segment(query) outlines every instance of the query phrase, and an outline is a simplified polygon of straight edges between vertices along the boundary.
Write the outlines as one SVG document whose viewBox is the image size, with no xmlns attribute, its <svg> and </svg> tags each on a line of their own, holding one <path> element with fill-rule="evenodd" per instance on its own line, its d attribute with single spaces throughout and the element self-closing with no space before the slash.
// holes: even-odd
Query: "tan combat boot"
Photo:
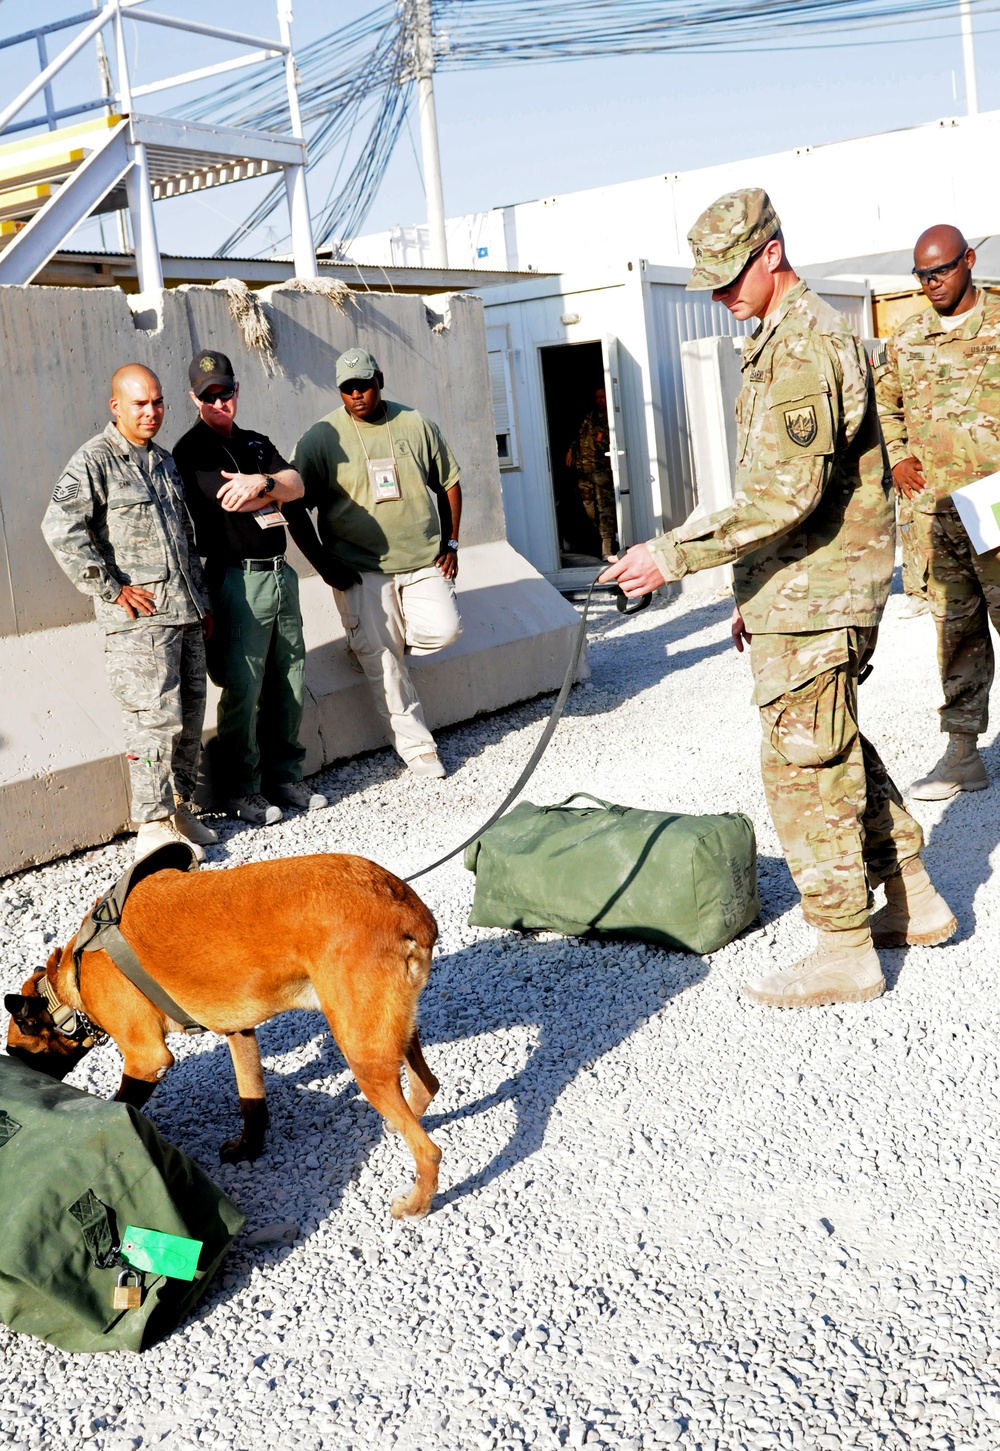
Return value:
<svg viewBox="0 0 1000 1451">
<path fill-rule="evenodd" d="M 172 818 L 175 828 L 189 843 L 200 846 L 216 844 L 219 839 L 218 833 L 196 815 L 191 802 L 178 799 Z"/>
<path fill-rule="evenodd" d="M 918 857 L 906 863 L 898 874 L 885 880 L 886 904 L 871 918 L 870 925 L 874 942 L 880 946 L 939 945 L 951 938 L 957 930 L 957 920 L 946 902 L 935 889 L 921 861 Z"/>
<path fill-rule="evenodd" d="M 201 845 L 190 841 L 179 832 L 170 817 L 140 824 L 137 831 L 133 860 L 138 861 L 160 847 L 180 842 L 190 847 L 199 863 L 205 859 L 205 852 Z"/>
<path fill-rule="evenodd" d="M 745 984 L 743 990 L 746 995 L 763 1004 L 776 1007 L 801 1008 L 870 1000 L 884 993 L 885 982 L 869 929 L 865 927 L 835 931 L 817 931 L 817 947 L 804 958 L 784 969 Z"/>
<path fill-rule="evenodd" d="M 976 734 L 955 732 L 949 735 L 949 741 L 944 756 L 926 776 L 912 783 L 907 794 L 918 800 L 947 800 L 962 791 L 976 791 L 986 789 L 988 781 L 985 765 L 978 750 Z"/>
</svg>

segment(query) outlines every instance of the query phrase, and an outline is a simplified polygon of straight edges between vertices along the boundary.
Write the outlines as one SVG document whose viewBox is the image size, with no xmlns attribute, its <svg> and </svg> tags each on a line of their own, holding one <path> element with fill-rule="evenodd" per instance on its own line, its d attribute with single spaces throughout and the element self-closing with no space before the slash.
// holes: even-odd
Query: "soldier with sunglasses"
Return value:
<svg viewBox="0 0 1000 1451">
<path fill-rule="evenodd" d="M 987 774 L 976 739 L 987 728 L 989 692 L 994 672 L 994 651 L 988 622 L 1000 631 L 1000 558 L 975 554 L 949 495 L 955 490 L 1000 468 L 1000 298 L 976 288 L 971 274 L 977 256 L 957 227 L 939 224 L 925 231 L 915 243 L 913 272 L 932 306 L 906 320 L 874 357 L 878 409 L 898 496 L 911 502 L 927 599 L 937 627 L 938 660 L 944 696 L 940 728 L 950 739 L 943 757 L 926 776 L 911 784 L 908 795 L 922 800 L 939 800 L 987 787 Z"/>
</svg>

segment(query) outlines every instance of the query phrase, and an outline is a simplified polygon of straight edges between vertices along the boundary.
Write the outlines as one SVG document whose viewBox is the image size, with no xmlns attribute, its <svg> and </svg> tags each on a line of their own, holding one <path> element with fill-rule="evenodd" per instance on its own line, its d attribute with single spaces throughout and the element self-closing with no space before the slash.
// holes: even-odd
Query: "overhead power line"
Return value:
<svg viewBox="0 0 1000 1451">
<path fill-rule="evenodd" d="M 434 32 L 434 60 L 437 71 L 460 71 L 515 64 L 567 61 L 617 55 L 717 52 L 759 53 L 891 42 L 886 32 L 916 22 L 955 21 L 956 0 L 430 0 Z M 340 148 L 341 163 L 314 220 L 318 246 L 349 240 L 358 234 L 384 176 L 410 104 L 417 67 L 414 45 L 416 0 L 380 4 L 352 24 L 341 27 L 297 51 L 302 118 L 308 142 L 310 171 Z M 287 99 L 281 67 L 271 61 L 233 83 L 176 110 L 186 117 L 283 130 L 288 126 Z M 284 188 L 278 183 L 220 248 L 218 255 L 229 254 L 263 224 L 278 205 Z M 1000 12 L 1000 0 L 978 1 L 977 15 Z"/>
</svg>

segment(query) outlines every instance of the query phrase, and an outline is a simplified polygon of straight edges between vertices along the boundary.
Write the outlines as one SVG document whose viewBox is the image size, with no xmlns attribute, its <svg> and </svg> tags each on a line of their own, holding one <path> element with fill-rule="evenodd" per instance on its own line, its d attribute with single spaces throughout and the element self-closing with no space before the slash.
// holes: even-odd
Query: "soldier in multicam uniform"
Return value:
<svg viewBox="0 0 1000 1451">
<path fill-rule="evenodd" d="M 165 843 L 184 839 L 202 859 L 205 845 L 218 836 L 192 813 L 206 698 L 206 670 L 202 627 L 209 605 L 179 476 L 169 453 L 151 442 L 163 422 L 164 407 L 160 382 L 150 370 L 131 363 L 114 373 L 110 406 L 115 420 L 74 454 L 57 484 L 41 525 L 46 541 L 71 583 L 93 598 L 96 616 L 106 633 L 105 655 L 110 688 L 123 707 L 133 820 L 137 825 L 136 859 Z"/>
<path fill-rule="evenodd" d="M 988 785 L 976 738 L 987 728 L 989 692 L 995 668 L 989 621 L 1000 631 L 1000 557 L 975 554 L 949 495 L 952 491 L 1000 468 L 1000 298 L 976 289 L 971 278 L 976 255 L 955 226 L 935 226 L 921 234 L 914 251 L 914 271 L 932 306 L 905 321 L 891 337 L 875 374 L 878 409 L 897 493 L 911 503 L 928 600 L 937 628 L 939 666 L 945 700 L 941 713 L 941 729 L 950 737 L 944 756 L 932 770 L 909 788 L 910 796 L 934 801 Z"/>
<path fill-rule="evenodd" d="M 736 601 L 732 631 L 738 650 L 752 638 L 751 661 L 763 729 L 762 772 L 769 809 L 802 901 L 803 915 L 818 931 L 818 946 L 798 963 L 746 985 L 748 995 L 770 1005 L 802 1007 L 874 998 L 886 986 L 873 943 L 934 945 L 948 939 L 958 924 L 919 861 L 922 838 L 876 752 L 858 731 L 857 680 L 871 653 L 892 577 L 895 532 L 890 482 L 877 422 L 867 358 L 848 323 L 801 282 L 786 261 L 779 221 L 765 192 L 751 188 L 726 195 L 703 213 L 688 235 L 697 262 L 688 288 L 708 289 L 742 321 L 756 316 L 763 322 L 743 350 L 735 504 L 631 549 L 603 575 L 634 597 L 697 570 L 733 562 Z M 869 922 L 869 885 L 885 882 L 887 903 Z"/>
<path fill-rule="evenodd" d="M 588 518 L 601 537 L 601 552 L 607 558 L 617 547 L 617 514 L 613 474 L 609 457 L 610 437 L 605 386 L 601 385 L 595 391 L 594 404 L 581 422 L 577 438 L 567 452 L 566 465 L 577 473 L 579 496 Z"/>
</svg>

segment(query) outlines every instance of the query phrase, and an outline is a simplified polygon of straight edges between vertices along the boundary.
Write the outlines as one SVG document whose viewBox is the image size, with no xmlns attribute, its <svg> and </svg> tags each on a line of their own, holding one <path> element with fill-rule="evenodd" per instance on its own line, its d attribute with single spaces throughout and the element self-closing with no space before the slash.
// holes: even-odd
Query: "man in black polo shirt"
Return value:
<svg viewBox="0 0 1000 1451">
<path fill-rule="evenodd" d="M 200 419 L 175 445 L 172 453 L 183 479 L 213 607 L 212 674 L 222 688 L 217 721 L 218 749 L 216 759 L 228 799 L 227 814 L 259 826 L 281 820 L 282 805 L 315 810 L 328 804 L 325 796 L 301 783 L 304 749 L 299 740 L 304 701 L 304 646 L 296 572 L 285 561 L 286 533 L 278 506 L 303 497 L 303 482 L 266 436 L 240 428 L 235 422 L 240 389 L 228 357 L 216 350 L 201 350 L 189 364 L 190 394 Z"/>
</svg>

